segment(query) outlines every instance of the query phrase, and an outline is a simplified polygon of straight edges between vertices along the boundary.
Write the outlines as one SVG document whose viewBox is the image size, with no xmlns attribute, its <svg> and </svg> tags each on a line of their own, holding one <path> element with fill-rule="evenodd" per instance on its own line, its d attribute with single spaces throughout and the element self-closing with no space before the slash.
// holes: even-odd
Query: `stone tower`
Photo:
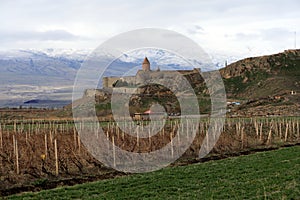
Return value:
<svg viewBox="0 0 300 200">
<path fill-rule="evenodd" d="M 150 67 L 150 63 L 147 57 L 146 56 L 142 64 L 142 70 L 145 71 L 150 71 L 151 70 Z"/>
</svg>

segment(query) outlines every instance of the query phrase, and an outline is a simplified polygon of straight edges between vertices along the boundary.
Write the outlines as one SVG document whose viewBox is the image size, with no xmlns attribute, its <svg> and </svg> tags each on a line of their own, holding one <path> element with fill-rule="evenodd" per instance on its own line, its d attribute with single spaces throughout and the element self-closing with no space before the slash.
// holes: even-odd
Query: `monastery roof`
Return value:
<svg viewBox="0 0 300 200">
<path fill-rule="evenodd" d="M 143 64 L 150 64 L 150 63 L 147 57 L 146 56 L 143 62 Z"/>
</svg>

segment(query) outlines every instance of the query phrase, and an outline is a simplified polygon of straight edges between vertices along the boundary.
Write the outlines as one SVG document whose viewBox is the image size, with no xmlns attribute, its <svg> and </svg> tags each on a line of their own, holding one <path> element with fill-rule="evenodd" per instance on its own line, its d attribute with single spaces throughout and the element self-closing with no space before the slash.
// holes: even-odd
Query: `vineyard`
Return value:
<svg viewBox="0 0 300 200">
<path fill-rule="evenodd" d="M 78 177 L 94 177 L 94 179 L 117 175 L 119 174 L 108 168 L 91 156 L 82 143 L 74 124 L 72 121 L 45 121 L 41 120 L 31 121 L 6 120 L 1 122 L 0 129 L 0 186 L 2 195 L 18 192 L 10 189 L 27 185 L 31 191 L 42 185 L 44 181 Z M 198 126 L 190 125 L 189 119 L 178 119 L 168 120 L 162 129 L 151 137 L 145 138 L 139 136 L 139 130 L 146 128 L 148 122 L 138 122 L 139 129 L 136 130 L 135 137 L 124 133 L 118 126 L 116 122 L 101 122 L 99 126 L 90 125 L 89 129 L 91 133 L 95 133 L 95 137 L 105 137 L 113 144 L 129 152 L 151 152 L 161 148 L 170 143 L 172 147 L 168 156 L 177 156 L 176 144 L 179 144 L 187 140 L 192 139 L 193 143 L 177 162 L 195 159 L 199 156 L 199 151 L 206 135 L 208 131 L 209 124 L 209 120 L 206 118 L 201 120 Z M 300 143 L 300 118 L 294 117 L 283 117 L 281 118 L 227 118 L 218 141 L 208 156 L 230 154 L 251 149 L 256 149 L 268 147 L 276 147 L 288 144 Z M 121 158 L 115 157 L 113 165 L 120 165 Z M 126 127 L 132 127 L 136 122 L 128 123 L 124 122 Z M 88 123 L 79 123 L 77 127 L 81 128 Z M 104 135 L 100 135 L 98 129 L 102 127 Z M 157 121 L 154 126 L 158 126 L 163 122 Z M 194 139 L 192 132 L 196 131 L 196 136 Z M 185 126 L 179 126 L 182 122 Z"/>
</svg>

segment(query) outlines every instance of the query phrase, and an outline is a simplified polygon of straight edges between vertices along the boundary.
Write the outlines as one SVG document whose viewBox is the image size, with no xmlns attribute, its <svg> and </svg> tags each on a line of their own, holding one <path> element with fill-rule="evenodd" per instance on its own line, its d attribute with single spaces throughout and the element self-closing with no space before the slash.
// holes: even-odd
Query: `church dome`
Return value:
<svg viewBox="0 0 300 200">
<path fill-rule="evenodd" d="M 147 57 L 145 57 L 144 62 L 143 60 L 142 67 L 143 71 L 150 71 L 150 63 Z"/>
</svg>

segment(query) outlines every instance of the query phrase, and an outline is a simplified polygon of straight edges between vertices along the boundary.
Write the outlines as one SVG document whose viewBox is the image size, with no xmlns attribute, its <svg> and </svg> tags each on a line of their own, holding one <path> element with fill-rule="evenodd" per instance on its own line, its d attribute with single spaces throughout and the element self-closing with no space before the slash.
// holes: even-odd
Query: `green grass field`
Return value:
<svg viewBox="0 0 300 200">
<path fill-rule="evenodd" d="M 213 161 L 185 166 L 166 168 L 152 173 L 138 174 L 74 186 L 72 187 L 66 187 L 34 193 L 29 193 L 8 197 L 12 199 L 300 199 L 300 146 L 295 146 L 277 150 L 230 158 L 222 160 Z"/>
</svg>

